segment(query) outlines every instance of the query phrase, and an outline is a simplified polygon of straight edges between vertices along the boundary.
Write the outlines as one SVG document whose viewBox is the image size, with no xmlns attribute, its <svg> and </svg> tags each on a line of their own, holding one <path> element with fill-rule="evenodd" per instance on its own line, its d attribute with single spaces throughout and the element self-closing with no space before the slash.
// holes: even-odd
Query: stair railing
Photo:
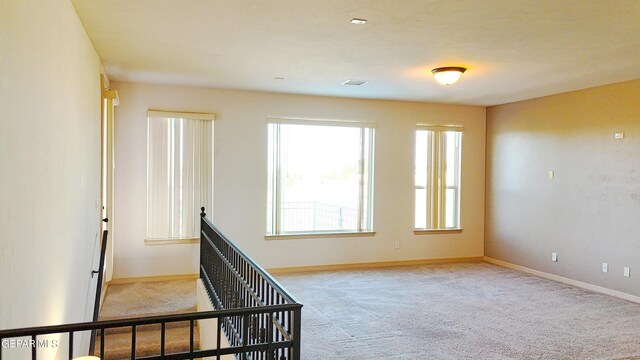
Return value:
<svg viewBox="0 0 640 360">
<path fill-rule="evenodd" d="M 271 309 L 278 307 L 278 311 L 265 312 L 249 316 L 241 315 L 225 317 L 220 325 L 231 346 L 246 347 L 260 344 L 287 343 L 291 345 L 277 349 L 270 349 L 269 353 L 262 351 L 246 351 L 240 359 L 275 359 L 279 360 L 300 359 L 301 304 L 278 282 L 206 218 L 205 208 L 201 208 L 200 277 L 203 282 L 215 309 L 226 310 L 246 308 L 256 308 Z"/>
<path fill-rule="evenodd" d="M 92 270 L 92 276 L 97 273 L 98 275 L 92 320 L 94 322 L 98 321 L 99 315 L 100 306 L 100 302 L 102 294 L 102 288 L 104 276 L 104 269 L 106 258 L 106 253 L 108 234 L 108 230 L 104 230 L 102 236 L 101 247 L 98 270 Z M 94 356 L 95 352 L 96 331 L 92 330 L 90 335 L 89 354 Z M 104 218 L 102 222 L 106 223 L 108 222 L 108 218 Z"/>
<path fill-rule="evenodd" d="M 100 332 L 100 354 L 105 354 L 106 337 L 105 333 L 108 329 L 131 328 L 131 359 L 160 360 L 189 359 L 213 357 L 219 360 L 223 355 L 233 355 L 239 360 L 300 360 L 301 330 L 301 304 L 261 267 L 218 230 L 206 217 L 202 207 L 201 220 L 201 253 L 200 276 L 215 309 L 211 311 L 79 323 L 4 330 L 0 330 L 0 360 L 2 360 L 4 351 L 18 351 L 27 347 L 32 360 L 37 360 L 40 343 L 61 347 L 66 340 L 68 359 L 74 359 L 74 334 L 85 331 Z M 136 356 L 137 344 L 136 337 L 139 326 L 159 324 L 161 331 L 160 354 L 142 357 Z M 189 350 L 170 354 L 165 351 L 167 325 L 174 322 L 189 322 Z M 211 349 L 195 349 L 194 334 L 197 320 L 217 319 L 216 347 Z M 223 336 L 227 339 L 228 347 L 221 346 Z M 103 234 L 103 248 L 106 247 L 106 230 Z M 52 335 L 57 335 L 56 340 L 50 340 Z"/>
</svg>

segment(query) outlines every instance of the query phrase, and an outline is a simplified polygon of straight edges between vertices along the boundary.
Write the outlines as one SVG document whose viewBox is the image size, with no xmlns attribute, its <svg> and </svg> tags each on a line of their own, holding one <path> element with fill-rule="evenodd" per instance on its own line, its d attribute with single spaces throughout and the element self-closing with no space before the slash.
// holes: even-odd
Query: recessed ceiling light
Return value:
<svg viewBox="0 0 640 360">
<path fill-rule="evenodd" d="M 352 24 L 362 25 L 367 23 L 367 19 L 354 18 L 349 22 Z"/>
<path fill-rule="evenodd" d="M 347 80 L 342 83 L 344 85 L 350 85 L 359 86 L 364 84 L 368 82 L 369 81 L 359 80 Z"/>
</svg>

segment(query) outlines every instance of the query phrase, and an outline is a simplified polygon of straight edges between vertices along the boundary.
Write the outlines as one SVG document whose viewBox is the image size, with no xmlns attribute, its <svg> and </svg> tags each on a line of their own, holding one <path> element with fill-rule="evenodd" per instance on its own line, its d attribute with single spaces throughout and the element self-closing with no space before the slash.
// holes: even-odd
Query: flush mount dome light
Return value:
<svg viewBox="0 0 640 360">
<path fill-rule="evenodd" d="M 460 67 L 439 67 L 441 68 L 436 68 L 432 70 L 433 76 L 437 82 L 443 85 L 450 85 L 455 83 L 459 80 L 461 76 L 466 70 L 466 68 Z"/>
</svg>

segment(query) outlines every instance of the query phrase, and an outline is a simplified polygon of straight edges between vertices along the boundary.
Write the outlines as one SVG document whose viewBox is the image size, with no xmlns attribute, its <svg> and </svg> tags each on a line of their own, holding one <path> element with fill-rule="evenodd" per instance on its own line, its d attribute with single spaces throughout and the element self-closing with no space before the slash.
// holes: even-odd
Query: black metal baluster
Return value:
<svg viewBox="0 0 640 360">
<path fill-rule="evenodd" d="M 267 323 L 268 321 L 267 328 L 267 343 L 269 346 L 269 350 L 273 342 L 273 332 L 274 328 L 273 319 L 273 313 L 269 312 L 268 314 Z M 273 352 L 270 350 L 268 352 L 268 360 L 273 360 Z"/>
<path fill-rule="evenodd" d="M 259 342 L 262 344 L 266 343 L 266 331 L 267 331 L 265 327 L 268 320 L 268 315 L 264 313 L 262 313 L 260 317 L 260 321 L 259 328 L 260 326 L 259 335 Z M 265 359 L 267 353 L 268 352 L 265 351 L 261 352 L 260 360 L 261 359 Z"/>
<path fill-rule="evenodd" d="M 217 349 L 220 350 L 221 348 L 221 342 L 222 324 L 223 318 L 217 318 Z M 220 360 L 221 359 L 221 355 L 218 353 L 216 357 L 216 360 Z"/>
<path fill-rule="evenodd" d="M 74 340 L 73 336 L 74 334 L 73 332 L 69 332 L 69 342 L 68 355 L 68 359 L 71 360 L 73 359 L 73 344 Z"/>
<path fill-rule="evenodd" d="M 194 347 L 194 321 L 192 318 L 190 321 L 190 348 L 189 352 L 190 356 L 190 360 L 192 360 L 194 359 L 193 355 Z"/>
<path fill-rule="evenodd" d="M 160 348 L 161 353 L 161 357 L 164 358 L 165 354 L 165 349 L 166 329 L 166 324 L 163 320 L 161 323 L 161 350 Z M 203 210 L 204 213 L 204 208 L 202 208 Z"/>
<path fill-rule="evenodd" d="M 293 325 L 294 327 L 292 331 L 293 338 L 294 342 L 293 347 L 293 359 L 301 359 L 301 325 L 302 311 L 300 307 L 299 307 L 294 310 L 294 320 Z"/>
<path fill-rule="evenodd" d="M 249 315 L 245 315 L 242 320 L 243 324 L 242 333 L 242 339 L 243 353 L 242 357 L 243 359 L 247 359 L 247 354 L 246 346 L 248 345 L 249 337 Z"/>
<path fill-rule="evenodd" d="M 131 359 L 135 359 L 136 353 L 136 325 L 133 325 L 132 328 L 132 334 L 131 353 Z"/>
<path fill-rule="evenodd" d="M 36 335 L 32 335 L 32 360 L 36 360 L 37 358 L 37 346 L 36 348 L 37 341 L 37 337 Z"/>
<path fill-rule="evenodd" d="M 105 328 L 101 328 L 100 330 L 101 334 L 100 353 L 100 357 L 102 358 L 106 358 L 105 351 L 104 353 L 105 345 Z"/>
<path fill-rule="evenodd" d="M 252 269 L 251 270 L 253 282 L 252 280 L 252 286 L 251 288 L 253 291 L 258 297 L 258 299 L 260 298 L 259 283 L 258 275 L 256 271 Z M 258 306 L 258 304 L 257 300 L 252 298 L 252 305 L 254 306 Z"/>
</svg>

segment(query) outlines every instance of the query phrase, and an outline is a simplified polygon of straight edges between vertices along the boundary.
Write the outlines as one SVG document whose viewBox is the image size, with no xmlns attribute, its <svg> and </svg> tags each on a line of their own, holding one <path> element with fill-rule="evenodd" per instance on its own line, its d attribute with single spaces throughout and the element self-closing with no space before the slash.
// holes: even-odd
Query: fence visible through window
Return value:
<svg viewBox="0 0 640 360">
<path fill-rule="evenodd" d="M 329 204 L 313 202 L 284 202 L 281 207 L 283 227 L 284 232 L 299 232 L 349 230 L 356 231 L 358 226 L 358 210 L 354 208 L 340 206 Z"/>
</svg>

